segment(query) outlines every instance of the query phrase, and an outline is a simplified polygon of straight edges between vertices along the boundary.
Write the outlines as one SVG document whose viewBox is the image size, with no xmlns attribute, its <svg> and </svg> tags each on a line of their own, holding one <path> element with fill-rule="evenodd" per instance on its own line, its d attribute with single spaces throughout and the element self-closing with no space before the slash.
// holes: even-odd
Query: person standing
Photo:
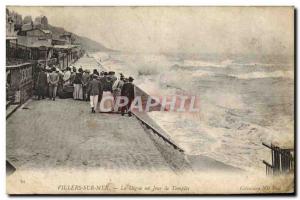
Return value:
<svg viewBox="0 0 300 200">
<path fill-rule="evenodd" d="M 133 81 L 134 79 L 131 77 L 129 77 L 128 80 L 128 82 L 125 82 L 122 88 L 121 92 L 121 96 L 124 96 L 128 98 L 128 104 L 126 105 L 121 108 L 121 113 L 123 117 L 126 110 L 129 116 L 130 118 L 131 116 L 131 104 L 134 99 L 135 95 Z"/>
<path fill-rule="evenodd" d="M 64 74 L 63 78 L 64 86 L 71 84 L 70 83 L 71 72 L 71 68 L 69 66 L 68 68 L 67 66 L 66 71 Z"/>
<path fill-rule="evenodd" d="M 94 68 L 93 73 L 94 74 L 96 75 L 99 76 L 99 73 L 96 68 L 95 70 Z"/>
<path fill-rule="evenodd" d="M 117 76 L 116 78 L 115 73 L 114 71 L 110 71 L 108 74 L 111 78 L 113 83 L 117 80 Z"/>
<path fill-rule="evenodd" d="M 59 80 L 57 89 L 57 93 L 60 94 L 62 92 L 63 88 L 63 83 L 64 71 L 62 71 L 57 68 L 56 69 L 56 70 L 59 76 Z"/>
<path fill-rule="evenodd" d="M 49 97 L 49 99 L 51 99 L 50 94 L 50 87 L 49 89 L 50 81 L 50 75 L 52 71 L 50 67 L 48 66 L 46 66 L 45 69 L 46 69 L 47 81 L 48 85 L 47 83 L 47 89 L 46 93 Z"/>
<path fill-rule="evenodd" d="M 47 74 L 46 74 L 44 69 L 41 69 L 39 73 L 38 72 L 37 83 L 37 88 L 38 96 L 38 100 L 40 100 L 40 98 L 44 99 L 45 97 L 45 95 L 47 91 L 48 82 L 47 78 Z"/>
<path fill-rule="evenodd" d="M 90 100 L 91 112 L 94 113 L 95 113 L 95 108 L 96 108 L 98 103 L 98 99 L 100 83 L 97 79 L 97 75 L 93 75 L 92 78 L 93 79 L 89 82 L 88 91 L 90 95 Z"/>
<path fill-rule="evenodd" d="M 98 100 L 97 109 L 96 110 L 100 111 L 100 106 L 103 94 L 103 85 L 100 80 L 100 78 L 101 77 L 97 76 L 97 79 L 99 83 L 99 91 Z"/>
<path fill-rule="evenodd" d="M 82 100 L 83 98 L 82 83 L 82 70 L 83 69 L 79 68 L 78 73 L 76 73 L 73 84 L 74 85 L 73 98 L 76 100 Z"/>
<path fill-rule="evenodd" d="M 84 101 L 87 101 L 88 99 L 88 94 L 87 90 L 88 88 L 88 84 L 90 80 L 90 76 L 89 72 L 90 74 L 89 70 L 85 70 L 82 77 L 83 91 L 83 97 Z"/>
<path fill-rule="evenodd" d="M 121 90 L 124 84 L 124 78 L 123 74 L 120 74 L 120 79 L 115 81 L 112 87 L 113 94 L 114 100 L 114 105 L 116 104 L 117 100 L 117 99 L 121 94 Z"/>
<path fill-rule="evenodd" d="M 113 99 L 112 90 L 113 80 L 110 75 L 109 76 L 107 72 L 104 73 L 104 78 L 100 80 L 103 82 L 103 97 L 105 100 L 103 106 L 104 104 L 104 109 L 107 110 L 113 111 L 114 110 Z"/>
<path fill-rule="evenodd" d="M 57 72 L 56 71 L 55 66 L 54 68 L 53 66 L 52 71 L 49 75 L 49 91 L 50 95 L 49 93 L 51 99 L 54 101 L 55 101 L 56 93 L 59 80 L 59 76 Z"/>
<path fill-rule="evenodd" d="M 104 86 L 106 78 L 107 74 L 108 76 L 107 72 L 101 72 L 99 78 L 100 82 L 104 88 Z"/>
<path fill-rule="evenodd" d="M 76 74 L 77 71 L 75 67 L 73 67 L 73 71 L 70 76 L 70 84 L 74 84 L 74 82 Z"/>
</svg>

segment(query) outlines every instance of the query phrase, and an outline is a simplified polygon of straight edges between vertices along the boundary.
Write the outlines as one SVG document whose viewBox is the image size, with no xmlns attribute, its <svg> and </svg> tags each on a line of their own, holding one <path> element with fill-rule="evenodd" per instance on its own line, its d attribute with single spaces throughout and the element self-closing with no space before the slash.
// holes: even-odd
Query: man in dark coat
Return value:
<svg viewBox="0 0 300 200">
<path fill-rule="evenodd" d="M 93 74 L 97 74 L 95 75 L 99 76 L 99 73 L 96 68 L 95 70 L 94 68 L 93 73 Z"/>
<path fill-rule="evenodd" d="M 99 92 L 98 99 L 98 103 L 97 108 L 100 104 L 102 99 L 103 93 L 103 85 L 101 81 L 100 82 L 100 77 L 97 77 L 97 79 L 99 82 Z"/>
<path fill-rule="evenodd" d="M 41 96 L 43 100 L 45 98 L 45 94 L 47 93 L 48 82 L 47 81 L 47 75 L 44 70 L 45 69 L 41 69 L 38 75 L 37 80 L 37 84 L 38 96 L 38 100 L 40 100 Z"/>
<path fill-rule="evenodd" d="M 97 79 L 98 76 L 94 74 L 92 77 L 92 79 L 89 83 L 88 87 L 88 91 L 90 95 L 90 102 L 92 113 L 95 113 L 95 110 L 98 106 L 98 99 L 99 95 L 102 90 L 102 88 L 101 84 Z"/>
<path fill-rule="evenodd" d="M 103 87 L 104 87 L 104 85 L 106 81 L 106 76 L 109 74 L 106 72 L 101 72 L 99 78 L 100 81 Z"/>
<path fill-rule="evenodd" d="M 73 67 L 73 71 L 70 76 L 70 80 L 69 78 L 71 84 L 73 84 L 73 82 L 74 82 L 77 71 L 76 67 Z"/>
<path fill-rule="evenodd" d="M 125 82 L 122 88 L 121 92 L 121 96 L 124 96 L 128 98 L 128 104 L 124 106 L 121 109 L 121 113 L 123 117 L 126 110 L 130 118 L 131 114 L 131 112 L 130 108 L 131 104 L 134 99 L 135 95 L 133 81 L 134 79 L 131 77 L 129 77 L 128 80 L 128 82 Z"/>
<path fill-rule="evenodd" d="M 117 80 L 117 76 L 116 78 L 115 73 L 114 71 L 110 71 L 109 73 L 108 71 L 108 76 L 111 77 L 113 83 Z"/>
<path fill-rule="evenodd" d="M 106 76 L 104 80 L 102 80 L 103 82 L 103 90 L 107 92 L 111 92 L 112 93 L 113 80 L 110 76 Z"/>
<path fill-rule="evenodd" d="M 73 95 L 73 99 L 78 100 L 82 100 L 83 98 L 82 81 L 83 72 L 82 68 L 79 68 L 78 71 L 78 73 L 76 73 L 73 83 L 74 87 Z"/>
</svg>

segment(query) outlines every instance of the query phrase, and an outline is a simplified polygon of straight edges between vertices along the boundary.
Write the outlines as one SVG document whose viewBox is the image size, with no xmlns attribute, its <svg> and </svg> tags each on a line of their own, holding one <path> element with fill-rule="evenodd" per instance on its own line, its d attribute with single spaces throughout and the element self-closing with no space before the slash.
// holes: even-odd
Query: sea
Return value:
<svg viewBox="0 0 300 200">
<path fill-rule="evenodd" d="M 88 54 L 98 60 L 104 68 L 129 76 L 135 77 L 134 83 L 151 95 L 160 96 L 168 96 L 184 94 L 197 95 L 200 100 L 200 111 L 195 113 L 162 112 L 154 111 L 147 113 L 180 147 L 184 149 L 186 154 L 195 155 L 204 155 L 226 164 L 238 167 L 248 171 L 264 171 L 265 167 L 261 160 L 271 161 L 271 151 L 261 144 L 264 142 L 268 144 L 272 143 L 285 147 L 293 147 L 294 141 L 294 61 L 293 56 L 285 55 L 243 55 L 209 54 L 161 53 L 137 53 L 115 52 L 97 52 Z"/>
</svg>

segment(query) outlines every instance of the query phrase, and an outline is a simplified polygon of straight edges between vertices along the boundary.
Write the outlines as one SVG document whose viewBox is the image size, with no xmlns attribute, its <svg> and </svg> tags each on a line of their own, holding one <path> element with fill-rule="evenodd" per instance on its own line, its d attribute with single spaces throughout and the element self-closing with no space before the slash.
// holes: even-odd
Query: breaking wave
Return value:
<svg viewBox="0 0 300 200">
<path fill-rule="evenodd" d="M 233 63 L 233 60 L 227 59 L 226 60 L 219 62 L 213 62 L 198 60 L 184 60 L 182 66 L 186 66 L 190 67 L 188 66 L 197 67 L 219 67 L 223 68 L 228 66 Z"/>
<path fill-rule="evenodd" d="M 250 170 L 263 170 L 262 159 L 268 160 L 270 156 L 268 150 L 261 145 L 262 142 L 280 141 L 282 143 L 293 144 L 293 94 L 288 92 L 292 91 L 294 74 L 292 65 L 253 62 L 243 63 L 237 63 L 229 58 L 219 61 L 204 61 L 197 59 L 174 58 L 174 56 L 170 56 L 154 54 L 136 54 L 114 53 L 108 56 L 102 54 L 92 54 L 97 60 L 101 59 L 104 67 L 110 70 L 121 72 L 127 76 L 134 76 L 136 84 L 151 95 L 172 95 L 184 92 L 194 95 L 199 95 L 201 103 L 200 113 L 183 113 L 149 112 L 150 116 L 189 154 L 202 154 L 231 165 Z M 285 79 L 279 81 L 269 80 L 278 78 Z"/>
<path fill-rule="evenodd" d="M 279 71 L 267 72 L 253 72 L 247 73 L 236 75 L 231 75 L 241 79 L 250 79 L 267 78 L 288 78 L 292 79 L 294 78 L 294 74 L 293 71 L 286 71 L 280 70 L 282 71 L 277 70 Z"/>
</svg>

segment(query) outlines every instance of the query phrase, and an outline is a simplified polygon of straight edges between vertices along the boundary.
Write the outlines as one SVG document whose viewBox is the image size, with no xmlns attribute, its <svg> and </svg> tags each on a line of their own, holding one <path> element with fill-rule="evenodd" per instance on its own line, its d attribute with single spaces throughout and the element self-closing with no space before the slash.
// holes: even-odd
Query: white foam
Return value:
<svg viewBox="0 0 300 200">
<path fill-rule="evenodd" d="M 233 76 L 234 76 L 240 79 L 250 79 L 267 78 L 280 78 L 280 77 L 284 78 L 288 78 L 293 79 L 294 77 L 294 73 L 293 71 L 289 71 L 277 70 L 279 71 L 267 72 L 253 72 L 241 74 L 236 75 L 232 74 L 230 75 Z"/>
<path fill-rule="evenodd" d="M 227 59 L 225 60 L 224 60 L 220 62 L 212 62 L 200 60 L 184 60 L 183 65 L 184 66 L 189 67 L 193 66 L 191 67 L 219 67 L 223 68 L 228 66 L 228 65 L 232 64 L 233 60 Z"/>
<path fill-rule="evenodd" d="M 289 143 L 293 142 L 293 123 L 285 116 L 272 124 L 279 124 L 266 127 L 260 126 L 238 117 L 233 118 L 227 111 L 234 109 L 242 113 L 248 110 L 249 106 L 244 104 L 242 97 L 237 93 L 230 93 L 219 90 L 215 90 L 204 94 L 200 94 L 200 99 L 201 103 L 200 112 L 195 114 L 179 113 L 151 112 L 149 114 L 172 138 L 179 145 L 189 154 L 200 154 L 205 155 L 228 164 L 247 169 L 255 169 L 259 168 L 262 172 L 264 166 L 260 160 L 270 158 L 270 152 L 260 144 L 263 141 L 268 142 L 276 140 Z M 225 68 L 234 65 L 238 65 L 238 68 L 257 65 L 257 63 L 243 64 L 237 64 L 230 60 L 226 60 L 219 62 L 210 62 L 198 60 L 170 61 L 165 55 L 143 55 L 121 54 L 116 56 L 117 60 L 122 62 L 116 62 L 112 59 L 103 61 L 104 67 L 118 72 L 122 72 L 126 76 L 134 76 L 136 84 L 151 95 L 157 96 L 162 95 L 171 95 L 176 93 L 176 88 L 180 88 L 185 91 L 191 92 L 195 92 L 195 83 L 190 81 L 197 78 L 210 77 L 215 75 L 214 69 L 210 70 L 201 69 L 201 67 L 208 67 Z M 287 71 L 283 71 L 279 70 L 271 72 L 251 72 L 240 74 L 228 74 L 228 75 L 247 80 L 257 78 L 282 77 L 293 78 L 294 74 L 293 70 Z M 193 71 L 182 69 L 172 69 L 173 64 L 185 67 L 191 66 L 200 67 Z M 268 67 L 274 66 L 274 64 L 263 64 Z"/>
</svg>

